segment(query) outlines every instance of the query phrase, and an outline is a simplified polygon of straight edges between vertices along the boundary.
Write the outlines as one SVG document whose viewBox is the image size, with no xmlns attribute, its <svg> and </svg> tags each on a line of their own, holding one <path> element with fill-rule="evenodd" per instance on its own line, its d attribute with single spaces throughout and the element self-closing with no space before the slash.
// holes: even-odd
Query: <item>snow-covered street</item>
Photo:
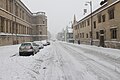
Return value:
<svg viewBox="0 0 120 80">
<path fill-rule="evenodd" d="M 115 49 L 111 49 L 93 46 L 80 44 L 80 45 L 75 44 L 71 44 L 62 42 L 56 42 L 58 41 L 50 43 L 52 44 L 45 47 L 39 52 L 33 56 L 19 56 L 18 53 L 19 45 L 7 46 L 1 46 L 0 49 L 0 80 L 120 80 L 120 50 Z"/>
</svg>

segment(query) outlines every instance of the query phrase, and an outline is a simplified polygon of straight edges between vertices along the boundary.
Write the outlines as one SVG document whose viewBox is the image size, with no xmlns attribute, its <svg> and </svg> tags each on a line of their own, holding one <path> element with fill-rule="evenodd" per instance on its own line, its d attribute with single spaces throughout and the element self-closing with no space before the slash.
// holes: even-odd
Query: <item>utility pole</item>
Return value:
<svg viewBox="0 0 120 80">
<path fill-rule="evenodd" d="M 90 34 L 91 40 L 91 45 L 93 45 L 93 27 L 92 20 L 93 22 L 92 17 L 92 1 L 89 1 L 88 3 L 87 1 L 85 5 L 87 6 L 89 3 L 90 7 L 90 11 L 91 23 L 91 30 Z"/>
</svg>

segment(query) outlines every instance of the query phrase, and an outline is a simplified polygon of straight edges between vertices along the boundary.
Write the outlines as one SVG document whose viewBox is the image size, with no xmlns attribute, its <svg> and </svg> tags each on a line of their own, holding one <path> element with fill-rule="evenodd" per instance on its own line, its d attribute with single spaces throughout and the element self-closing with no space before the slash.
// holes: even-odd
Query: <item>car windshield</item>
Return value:
<svg viewBox="0 0 120 80">
<path fill-rule="evenodd" d="M 31 46 L 31 43 L 22 43 L 21 46 Z"/>
</svg>

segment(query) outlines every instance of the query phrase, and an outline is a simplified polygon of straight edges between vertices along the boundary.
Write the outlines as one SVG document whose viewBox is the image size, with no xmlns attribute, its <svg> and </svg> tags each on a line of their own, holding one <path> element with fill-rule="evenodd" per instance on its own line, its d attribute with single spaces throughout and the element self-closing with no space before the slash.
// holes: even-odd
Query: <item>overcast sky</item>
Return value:
<svg viewBox="0 0 120 80">
<path fill-rule="evenodd" d="M 62 29 L 66 27 L 66 26 L 70 26 L 70 22 L 73 21 L 74 15 L 74 14 L 76 15 L 76 19 L 79 20 L 87 15 L 88 14 L 84 15 L 83 14 L 83 9 L 86 8 L 88 9 L 88 12 L 90 12 L 90 7 L 88 6 L 83 5 L 88 1 L 91 1 L 89 0 L 21 0 L 33 13 L 35 12 L 42 11 L 46 12 L 47 17 L 48 21 L 48 31 L 50 31 L 53 35 L 53 33 L 55 34 L 62 31 Z M 99 4 L 101 0 L 91 0 L 93 4 L 93 10 L 97 9 L 97 8 L 101 6 Z"/>
</svg>

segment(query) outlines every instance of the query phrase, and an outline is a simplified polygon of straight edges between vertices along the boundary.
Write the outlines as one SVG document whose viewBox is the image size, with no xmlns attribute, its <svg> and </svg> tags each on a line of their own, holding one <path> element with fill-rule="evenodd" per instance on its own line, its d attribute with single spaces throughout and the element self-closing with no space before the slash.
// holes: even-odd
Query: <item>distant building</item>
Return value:
<svg viewBox="0 0 120 80">
<path fill-rule="evenodd" d="M 64 41 L 64 35 L 63 34 L 65 33 L 59 32 L 57 35 L 57 39 L 60 41 Z"/>
<path fill-rule="evenodd" d="M 90 14 L 82 19 L 78 21 L 77 22 L 75 16 L 74 18 L 74 22 L 72 26 L 73 28 L 73 33 L 74 39 L 76 43 L 79 41 L 80 41 L 80 43 L 86 44 L 90 44 L 91 42 L 91 34 L 93 37 L 92 36 L 93 40 L 93 45 L 101 46 L 106 47 L 115 48 L 119 48 L 120 50 L 120 7 L 119 9 L 120 5 L 120 0 L 105 0 L 105 2 L 101 3 L 102 5 L 99 9 L 95 10 L 92 14 L 92 35 L 91 32 L 91 16 Z"/>
<path fill-rule="evenodd" d="M 27 41 L 40 40 L 47 39 L 47 17 L 46 17 L 44 12 L 39 12 L 35 14 L 32 13 L 21 1 L 22 0 L 0 0 L 0 45 L 6 45 L 20 43 Z"/>
<path fill-rule="evenodd" d="M 57 39 L 61 41 L 66 41 L 67 42 L 74 43 L 73 34 L 73 29 L 70 27 L 66 27 L 66 29 L 61 32 L 60 31 L 57 35 Z"/>
<path fill-rule="evenodd" d="M 70 27 L 68 27 L 66 35 L 66 39 L 68 40 L 65 41 L 72 43 L 74 43 L 73 34 L 73 29 Z"/>
</svg>

